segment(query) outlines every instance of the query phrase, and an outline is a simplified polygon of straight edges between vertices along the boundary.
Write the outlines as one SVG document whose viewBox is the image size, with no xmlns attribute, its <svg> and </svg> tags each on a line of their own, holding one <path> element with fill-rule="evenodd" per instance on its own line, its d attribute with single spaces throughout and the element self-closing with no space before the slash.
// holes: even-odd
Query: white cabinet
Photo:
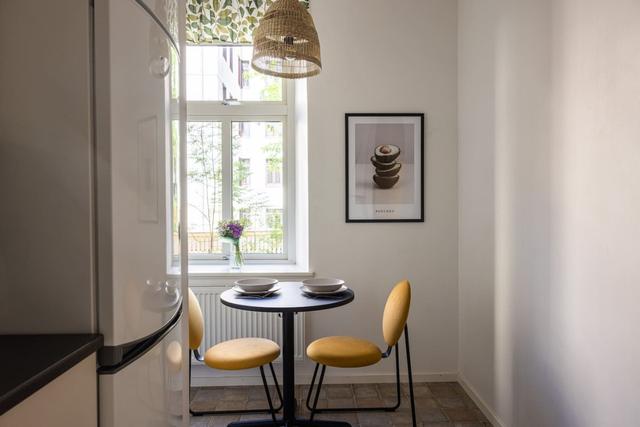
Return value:
<svg viewBox="0 0 640 427">
<path fill-rule="evenodd" d="M 97 392 L 96 359 L 95 354 L 92 354 L 36 392 L 0 417 L 0 427 L 97 427 Z"/>
</svg>

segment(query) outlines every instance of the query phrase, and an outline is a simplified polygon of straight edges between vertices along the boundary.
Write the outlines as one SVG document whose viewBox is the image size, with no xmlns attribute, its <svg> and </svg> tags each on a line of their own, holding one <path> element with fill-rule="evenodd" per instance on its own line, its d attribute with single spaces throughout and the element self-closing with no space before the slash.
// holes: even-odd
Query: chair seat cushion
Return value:
<svg viewBox="0 0 640 427">
<path fill-rule="evenodd" d="M 256 368 L 269 363 L 276 359 L 280 353 L 280 348 L 277 343 L 267 339 L 259 338 L 241 338 L 223 342 L 215 345 L 206 351 L 204 359 L 206 365 L 215 369 L 228 370 L 238 370 Z"/>
<path fill-rule="evenodd" d="M 381 358 L 381 351 L 376 345 L 369 341 L 357 338 L 345 336 L 333 336 L 319 339 L 311 343 L 307 348 L 307 354 L 309 358 L 316 362 L 327 366 L 347 368 L 368 366 L 377 363 Z"/>
</svg>

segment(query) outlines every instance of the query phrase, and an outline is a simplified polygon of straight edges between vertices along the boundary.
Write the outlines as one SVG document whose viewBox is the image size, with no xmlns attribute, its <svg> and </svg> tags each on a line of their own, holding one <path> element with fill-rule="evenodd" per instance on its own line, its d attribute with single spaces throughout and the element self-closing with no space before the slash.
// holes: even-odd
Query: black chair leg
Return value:
<svg viewBox="0 0 640 427">
<path fill-rule="evenodd" d="M 395 350 L 396 356 L 395 360 L 396 376 L 396 389 L 397 399 L 395 405 L 391 406 L 377 407 L 346 407 L 334 408 L 312 409 L 310 402 L 319 366 L 319 364 L 316 365 L 309 390 L 307 395 L 306 404 L 308 410 L 316 413 L 339 412 L 379 411 L 393 412 L 399 408 L 401 404 L 401 393 L 400 370 L 400 362 L 399 345 L 396 343 Z M 323 372 L 326 367 L 323 364 Z M 319 387 L 316 393 L 320 392 Z"/>
<path fill-rule="evenodd" d="M 413 427 L 416 427 L 416 423 L 415 402 L 413 386 L 412 369 L 411 365 L 410 350 L 409 337 L 408 328 L 405 324 L 405 331 L 404 329 L 407 358 L 408 375 L 410 395 L 411 407 Z"/>
<path fill-rule="evenodd" d="M 275 420 L 275 414 L 280 411 L 283 405 L 283 400 L 282 395 L 272 363 L 270 363 L 270 369 L 275 383 L 276 389 L 280 403 L 277 408 L 273 408 L 273 402 L 270 395 L 263 367 L 261 365 L 260 370 L 264 387 L 267 394 L 267 399 L 269 404 L 269 408 L 245 410 L 230 410 L 194 411 L 189 404 L 189 413 L 193 416 L 216 415 L 248 414 L 253 413 L 271 413 L 273 419 Z M 189 382 L 188 380 L 189 390 L 191 390 L 191 383 L 192 379 L 191 370 L 191 356 L 192 352 L 190 350 L 189 357 Z"/>
<path fill-rule="evenodd" d="M 313 389 L 314 389 L 315 382 L 317 374 L 319 367 L 319 363 L 316 363 L 316 364 L 312 378 L 312 380 L 307 394 L 306 401 L 306 406 L 309 411 L 312 411 L 312 408 L 310 404 Z"/>
<path fill-rule="evenodd" d="M 313 406 L 311 410 L 310 417 L 310 421 L 313 421 L 313 419 L 317 409 L 317 405 L 325 373 L 326 369 L 326 365 L 323 365 L 322 368 L 315 396 Z"/>
<path fill-rule="evenodd" d="M 267 399 L 271 415 L 273 421 L 276 422 L 276 417 L 274 409 L 273 404 L 269 390 L 264 371 L 263 366 L 259 366 L 261 367 L 259 368 L 263 383 Z"/>
<path fill-rule="evenodd" d="M 275 407 L 275 412 L 279 412 L 282 409 L 283 405 L 283 398 L 282 394 L 277 378 L 274 368 L 272 363 L 269 363 L 270 370 L 273 378 L 276 390 L 276 392 L 278 396 L 280 404 L 276 409 Z"/>
</svg>

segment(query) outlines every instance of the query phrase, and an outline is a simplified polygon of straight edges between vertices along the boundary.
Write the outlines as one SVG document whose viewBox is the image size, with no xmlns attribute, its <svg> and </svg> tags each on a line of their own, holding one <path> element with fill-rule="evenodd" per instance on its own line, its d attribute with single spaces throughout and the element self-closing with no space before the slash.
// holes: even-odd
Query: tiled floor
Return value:
<svg viewBox="0 0 640 427">
<path fill-rule="evenodd" d="M 414 385 L 418 426 L 459 426 L 471 427 L 491 425 L 458 383 L 448 382 L 446 383 L 419 383 Z M 191 395 L 191 405 L 194 410 L 250 409 L 268 406 L 263 387 L 217 387 L 215 388 L 193 388 Z M 389 405 L 395 403 L 395 384 L 358 384 L 356 385 L 327 385 L 323 387 L 318 404 L 319 408 L 330 406 L 370 406 Z M 408 398 L 408 386 L 403 384 L 402 406 L 395 412 L 330 413 L 317 415 L 318 419 L 346 420 L 354 426 L 411 426 L 411 413 Z M 263 419 L 269 414 L 250 414 L 252 415 L 191 417 L 191 427 L 212 427 L 225 426 L 230 422 L 240 420 Z M 301 416 L 308 416 L 304 403 L 308 387 L 298 386 L 297 391 L 298 403 L 298 411 Z M 276 396 L 274 389 L 271 396 Z"/>
</svg>

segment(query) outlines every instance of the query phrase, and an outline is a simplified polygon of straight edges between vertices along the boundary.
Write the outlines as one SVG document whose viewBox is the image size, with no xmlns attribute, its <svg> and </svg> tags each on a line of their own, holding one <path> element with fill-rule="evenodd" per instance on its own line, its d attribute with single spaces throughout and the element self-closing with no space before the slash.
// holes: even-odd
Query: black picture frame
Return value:
<svg viewBox="0 0 640 427">
<path fill-rule="evenodd" d="M 425 113 L 345 113 L 345 218 L 347 223 L 419 223 L 425 221 L 424 185 L 425 169 L 424 165 L 425 149 Z M 362 118 L 372 118 L 379 117 L 383 118 L 396 117 L 420 118 L 419 135 L 420 156 L 417 159 L 420 165 L 419 180 L 420 187 L 419 192 L 420 197 L 419 206 L 419 216 L 412 218 L 359 218 L 355 219 L 350 217 L 350 170 L 351 166 L 350 149 L 350 119 L 359 117 Z"/>
</svg>

